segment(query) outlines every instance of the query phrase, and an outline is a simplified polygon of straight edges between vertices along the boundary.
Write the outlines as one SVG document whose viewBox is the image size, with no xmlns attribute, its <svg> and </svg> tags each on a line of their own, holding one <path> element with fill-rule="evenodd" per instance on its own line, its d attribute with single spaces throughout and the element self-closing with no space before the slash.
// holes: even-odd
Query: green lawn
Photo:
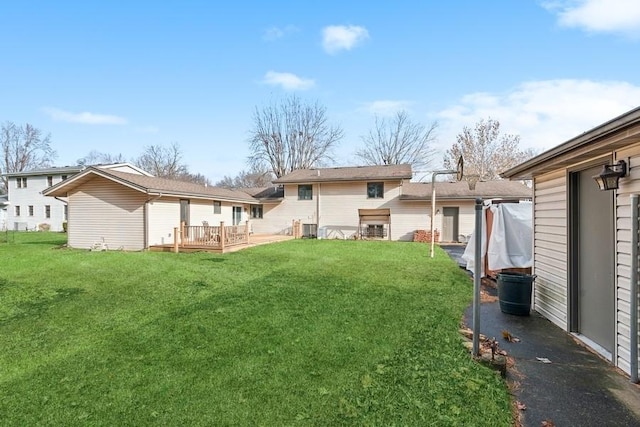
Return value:
<svg viewBox="0 0 640 427">
<path fill-rule="evenodd" d="M 511 422 L 508 388 L 496 373 L 472 361 L 458 333 L 463 311 L 472 299 L 472 282 L 439 248 L 434 259 L 428 257 L 428 245 L 414 243 L 302 240 L 266 245 L 224 255 L 203 253 L 185 254 L 159 253 L 91 252 L 61 248 L 66 235 L 53 233 L 16 233 L 0 242 L 0 425 L 104 425 L 208 425 L 321 426 L 336 425 L 509 426 Z"/>
</svg>

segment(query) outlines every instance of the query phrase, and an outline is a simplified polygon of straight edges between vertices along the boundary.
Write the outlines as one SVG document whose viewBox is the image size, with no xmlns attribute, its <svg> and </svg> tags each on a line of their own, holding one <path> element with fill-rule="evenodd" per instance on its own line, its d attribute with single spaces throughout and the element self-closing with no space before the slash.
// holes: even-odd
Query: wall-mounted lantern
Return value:
<svg viewBox="0 0 640 427">
<path fill-rule="evenodd" d="M 613 190 L 618 189 L 619 185 L 619 178 L 626 176 L 627 170 L 627 163 L 623 160 L 619 160 L 616 164 L 610 165 L 603 165 L 602 170 L 599 175 L 593 176 L 598 185 L 600 190 L 604 191 L 609 190 Z"/>
</svg>

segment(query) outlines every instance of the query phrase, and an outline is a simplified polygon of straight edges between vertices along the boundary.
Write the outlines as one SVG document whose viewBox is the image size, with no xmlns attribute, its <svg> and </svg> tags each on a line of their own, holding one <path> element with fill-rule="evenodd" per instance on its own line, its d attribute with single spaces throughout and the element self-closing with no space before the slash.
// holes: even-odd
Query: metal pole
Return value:
<svg viewBox="0 0 640 427">
<path fill-rule="evenodd" d="M 431 183 L 432 191 L 431 200 L 432 204 L 431 209 L 431 224 L 430 228 L 431 236 L 431 240 L 430 257 L 433 258 L 434 256 L 435 236 L 434 235 L 434 219 L 436 212 L 436 197 L 435 180 L 437 175 L 444 174 L 455 174 L 458 172 L 455 170 L 442 170 L 433 172 L 432 177 Z"/>
<path fill-rule="evenodd" d="M 638 248 L 639 238 L 638 233 L 639 229 L 638 220 L 639 216 L 638 209 L 638 194 L 634 194 L 630 196 L 631 200 L 631 261 L 630 284 L 630 379 L 632 383 L 637 383 L 639 379 L 638 376 Z"/>
<path fill-rule="evenodd" d="M 432 175 L 431 186 L 432 193 L 431 197 L 432 207 L 431 205 L 430 226 L 430 236 L 431 242 L 430 253 L 430 257 L 433 258 L 434 256 L 434 247 L 435 243 L 434 228 L 434 220 L 436 208 L 436 199 L 435 180 L 438 173 L 434 172 Z"/>
<path fill-rule="evenodd" d="M 475 237 L 474 260 L 474 271 L 473 275 L 474 281 L 473 312 L 473 346 L 472 351 L 474 356 L 479 356 L 480 316 L 480 296 L 481 274 L 481 262 L 482 258 L 481 254 L 483 237 L 482 222 L 482 205 L 483 201 L 481 198 L 477 198 L 475 202 Z"/>
</svg>

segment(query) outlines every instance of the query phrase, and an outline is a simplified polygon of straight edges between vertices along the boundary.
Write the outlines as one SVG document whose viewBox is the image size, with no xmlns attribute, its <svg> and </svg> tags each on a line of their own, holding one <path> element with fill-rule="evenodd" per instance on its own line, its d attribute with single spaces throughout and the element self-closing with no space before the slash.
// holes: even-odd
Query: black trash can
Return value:
<svg viewBox="0 0 640 427">
<path fill-rule="evenodd" d="M 532 286 L 536 276 L 527 274 L 511 272 L 502 272 L 497 274 L 498 293 L 500 308 L 503 313 L 524 316 L 530 315 Z"/>
</svg>

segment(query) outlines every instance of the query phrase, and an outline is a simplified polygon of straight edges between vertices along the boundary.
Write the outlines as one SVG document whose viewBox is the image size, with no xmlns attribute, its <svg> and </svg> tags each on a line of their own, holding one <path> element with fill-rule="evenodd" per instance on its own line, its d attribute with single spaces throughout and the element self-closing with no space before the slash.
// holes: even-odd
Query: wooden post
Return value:
<svg viewBox="0 0 640 427">
<path fill-rule="evenodd" d="M 181 243 L 180 243 L 183 247 L 184 245 L 185 228 L 186 224 L 183 220 L 180 225 L 180 229 Z"/>
<path fill-rule="evenodd" d="M 221 221 L 220 224 L 220 247 L 222 252 L 224 251 L 226 235 L 226 229 L 225 231 L 224 221 Z"/>
<path fill-rule="evenodd" d="M 173 252 L 178 253 L 179 251 L 180 228 L 178 227 L 174 227 L 174 243 Z"/>
<path fill-rule="evenodd" d="M 296 221 L 294 220 L 292 220 L 292 235 L 294 238 L 295 239 L 297 238 L 296 233 Z"/>
<path fill-rule="evenodd" d="M 245 224 L 245 243 L 248 245 L 250 243 L 249 232 L 249 221 L 247 220 Z"/>
</svg>

